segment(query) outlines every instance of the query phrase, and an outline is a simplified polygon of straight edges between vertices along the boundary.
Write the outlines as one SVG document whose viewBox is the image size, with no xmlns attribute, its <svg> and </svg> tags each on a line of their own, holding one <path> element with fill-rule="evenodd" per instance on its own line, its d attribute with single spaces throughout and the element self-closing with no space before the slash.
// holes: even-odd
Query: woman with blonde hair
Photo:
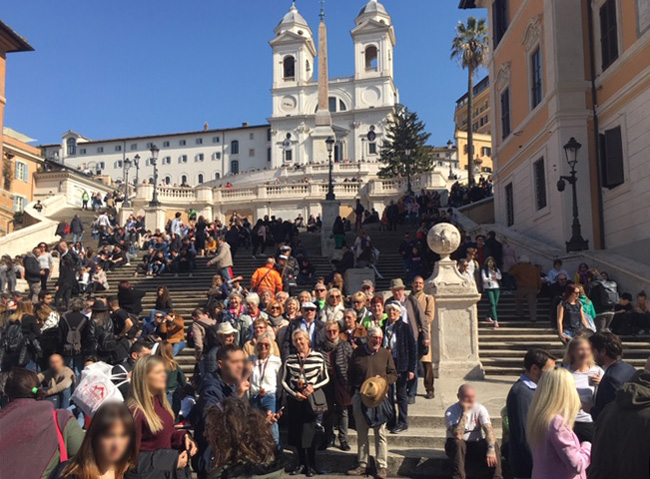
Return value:
<svg viewBox="0 0 650 479">
<path fill-rule="evenodd" d="M 342 299 L 342 290 L 333 286 L 327 291 L 325 307 L 319 312 L 318 319 L 323 323 L 333 320 L 338 322 L 342 328 L 344 325 L 344 312 L 345 308 Z"/>
<path fill-rule="evenodd" d="M 558 368 L 542 375 L 529 409 L 526 434 L 533 458 L 532 479 L 586 479 L 591 455 L 591 444 L 587 442 L 581 443 L 572 429 L 581 406 L 575 383 L 570 372 L 562 368 Z"/>
<path fill-rule="evenodd" d="M 16 309 L 7 319 L 3 325 L 6 345 L 0 350 L 0 370 L 5 371 L 9 371 L 12 367 L 19 366 L 33 371 L 37 371 L 37 366 L 36 362 L 42 354 L 40 343 L 41 335 L 41 329 L 37 318 L 34 314 L 33 304 L 31 299 L 23 299 L 17 302 Z M 15 338 L 16 342 L 12 342 L 11 338 Z"/>
<path fill-rule="evenodd" d="M 180 395 L 187 382 L 185 375 L 174 357 L 173 350 L 173 345 L 167 341 L 163 341 L 157 350 L 156 354 L 162 358 L 167 375 L 167 383 L 166 394 L 168 402 L 170 403 L 175 415 L 180 409 Z"/>
<path fill-rule="evenodd" d="M 158 450 L 175 450 L 177 459 L 174 464 L 169 465 L 169 470 L 183 469 L 187 467 L 190 457 L 196 454 L 198 448 L 188 432 L 174 429 L 174 413 L 166 397 L 167 385 L 167 373 L 165 367 L 165 361 L 160 356 L 144 356 L 136 361 L 132 374 L 128 395 L 127 404 L 134 417 L 138 433 L 138 447 L 141 452 L 141 456 L 152 456 Z M 140 464 L 145 462 L 141 457 Z"/>
<path fill-rule="evenodd" d="M 591 442 L 595 432 L 595 426 L 590 411 L 594 404 L 598 386 L 604 373 L 603 369 L 596 365 L 589 340 L 586 336 L 576 336 L 569 344 L 563 362 L 563 366 L 568 369 L 573 376 L 575 381 L 577 390 L 581 403 L 581 408 L 579 412 L 573 429 L 581 442 L 585 441 Z"/>
</svg>

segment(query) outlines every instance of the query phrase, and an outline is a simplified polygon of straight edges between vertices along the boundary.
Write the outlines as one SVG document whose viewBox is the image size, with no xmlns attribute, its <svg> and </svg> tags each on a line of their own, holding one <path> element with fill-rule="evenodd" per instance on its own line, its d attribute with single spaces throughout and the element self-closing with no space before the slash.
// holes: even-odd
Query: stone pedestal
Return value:
<svg viewBox="0 0 650 479">
<path fill-rule="evenodd" d="M 450 259 L 449 255 L 457 249 L 460 244 L 460 234 L 454 225 L 442 223 L 433 227 L 429 232 L 427 239 L 430 248 L 443 257 L 436 265 L 432 276 L 426 281 L 425 292 L 435 297 L 435 320 L 433 324 L 433 344 L 438 347 L 438 354 L 434 354 L 434 358 L 439 357 L 438 370 L 440 379 L 450 378 L 460 380 L 484 379 L 484 371 L 479 357 L 478 338 L 478 315 L 477 306 L 480 296 L 474 283 L 468 278 L 461 276 L 457 269 L 456 261 Z"/>
<path fill-rule="evenodd" d="M 165 210 L 160 207 L 154 207 L 146 206 L 145 209 L 145 227 L 153 232 L 157 229 L 164 231 L 166 221 Z"/>
<path fill-rule="evenodd" d="M 120 225 L 124 225 L 126 221 L 132 213 L 133 215 L 134 213 L 134 208 L 131 206 L 126 207 L 122 206 L 119 211 L 118 214 L 118 220 Z"/>
<path fill-rule="evenodd" d="M 325 200 L 321 202 L 322 217 L 321 240 L 322 256 L 329 258 L 331 258 L 335 249 L 335 245 L 332 232 L 333 225 L 336 219 L 340 214 L 340 201 L 336 200 Z"/>
</svg>

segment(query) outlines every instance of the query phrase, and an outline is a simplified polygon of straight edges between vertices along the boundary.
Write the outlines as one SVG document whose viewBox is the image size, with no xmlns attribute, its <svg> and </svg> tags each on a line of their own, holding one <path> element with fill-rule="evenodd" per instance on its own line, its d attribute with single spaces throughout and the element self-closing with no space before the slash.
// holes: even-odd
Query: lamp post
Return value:
<svg viewBox="0 0 650 479">
<path fill-rule="evenodd" d="M 577 176 L 575 168 L 577 161 L 578 153 L 582 145 L 572 136 L 569 141 L 564 147 L 567 162 L 571 170 L 569 176 L 561 176 L 557 183 L 557 188 L 559 192 L 564 191 L 567 181 L 572 187 L 572 203 L 573 211 L 572 234 L 571 239 L 566 244 L 566 250 L 567 252 L 588 250 L 588 240 L 583 239 L 581 235 L 581 227 L 579 219 L 577 196 Z"/>
<path fill-rule="evenodd" d="M 411 159 L 412 151 L 410 148 L 406 148 L 404 151 L 406 161 L 407 183 L 407 192 L 408 196 L 413 194 L 411 180 Z"/>
<path fill-rule="evenodd" d="M 448 164 L 449 162 L 449 174 L 448 179 L 450 180 L 454 179 L 454 177 L 452 169 L 452 162 L 451 158 L 452 154 L 453 143 L 450 139 L 447 143 L 447 153 L 446 153 Z"/>
<path fill-rule="evenodd" d="M 156 207 L 160 206 L 160 202 L 158 200 L 157 190 L 158 176 L 157 161 L 159 150 L 156 145 L 152 145 L 150 149 L 151 155 L 151 163 L 154 168 L 154 172 L 153 183 L 154 183 L 152 200 L 150 201 L 149 206 Z"/>
<path fill-rule="evenodd" d="M 132 162 L 128 157 L 124 159 L 123 166 L 124 176 L 123 181 L 125 189 L 125 195 L 123 203 L 123 207 L 127 207 L 130 206 L 129 197 L 129 171 L 132 165 Z"/>
<path fill-rule="evenodd" d="M 136 154 L 133 161 L 133 165 L 135 166 L 136 170 L 136 174 L 134 186 L 135 186 L 135 192 L 137 193 L 138 186 L 139 180 L 139 165 L 140 155 Z"/>
<path fill-rule="evenodd" d="M 329 161 L 329 169 L 328 188 L 328 192 L 326 196 L 326 200 L 332 201 L 336 199 L 335 196 L 333 182 L 333 163 L 332 154 L 334 149 L 335 139 L 331 136 L 325 140 L 327 148 Z"/>
</svg>

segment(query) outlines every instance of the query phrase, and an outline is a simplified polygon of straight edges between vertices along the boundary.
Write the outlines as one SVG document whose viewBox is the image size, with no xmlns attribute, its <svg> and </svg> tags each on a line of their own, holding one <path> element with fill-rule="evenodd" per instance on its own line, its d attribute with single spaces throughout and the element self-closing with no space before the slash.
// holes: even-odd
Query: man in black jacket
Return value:
<svg viewBox="0 0 650 479">
<path fill-rule="evenodd" d="M 636 373 L 636 369 L 632 366 L 622 360 L 622 344 L 618 336 L 612 333 L 606 332 L 599 332 L 589 338 L 594 356 L 596 362 L 606 370 L 599 384 L 595 399 L 595 403 L 590 412 L 595 422 L 603 410 L 609 403 L 613 402 L 616 396 L 616 391 Z"/>
<path fill-rule="evenodd" d="M 532 455 L 526 439 L 526 427 L 528 411 L 540 379 L 543 373 L 555 367 L 555 359 L 546 351 L 539 349 L 531 349 L 526 354 L 524 360 L 525 371 L 511 388 L 507 398 L 506 407 L 509 424 L 510 436 L 507 446 L 508 456 L 513 476 L 518 479 L 530 479 L 532 475 Z"/>
<path fill-rule="evenodd" d="M 61 350 L 66 366 L 70 367 L 75 373 L 78 376 L 83 369 L 85 358 L 97 355 L 97 344 L 94 323 L 85 316 L 82 312 L 85 306 L 85 301 L 80 297 L 76 297 L 70 301 L 70 310 L 62 315 L 59 322 L 59 335 L 61 339 Z"/>
<path fill-rule="evenodd" d="M 64 241 L 61 241 L 58 248 L 60 255 L 59 277 L 56 284 L 55 305 L 59 310 L 67 310 L 76 281 L 76 271 L 79 260 L 75 253 L 68 248 L 68 244 Z"/>
<path fill-rule="evenodd" d="M 386 305 L 386 310 L 388 317 L 384 324 L 384 347 L 390 350 L 398 373 L 397 381 L 390 389 L 391 402 L 398 405 L 398 414 L 395 426 L 391 429 L 391 433 L 397 434 L 408 429 L 408 402 L 407 383 L 416 377 L 415 372 L 418 358 L 416 343 L 409 323 L 402 321 L 402 305 L 396 301 L 389 301 Z"/>
<path fill-rule="evenodd" d="M 38 296 L 41 289 L 41 276 L 42 270 L 40 269 L 37 257 L 40 253 L 40 248 L 36 247 L 30 253 L 25 256 L 23 263 L 25 270 L 25 278 L 29 286 L 29 290 L 31 298 L 34 303 L 38 301 Z"/>
</svg>

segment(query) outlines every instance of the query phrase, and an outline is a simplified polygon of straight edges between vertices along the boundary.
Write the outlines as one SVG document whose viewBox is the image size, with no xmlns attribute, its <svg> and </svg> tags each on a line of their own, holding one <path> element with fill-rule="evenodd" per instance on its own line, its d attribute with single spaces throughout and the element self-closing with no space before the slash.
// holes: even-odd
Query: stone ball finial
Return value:
<svg viewBox="0 0 650 479">
<path fill-rule="evenodd" d="M 449 223 L 440 223 L 433 226 L 429 231 L 427 237 L 427 242 L 430 249 L 441 256 L 444 259 L 448 259 L 450 254 L 457 250 L 461 242 L 461 235 L 459 230 L 453 225 Z"/>
</svg>

